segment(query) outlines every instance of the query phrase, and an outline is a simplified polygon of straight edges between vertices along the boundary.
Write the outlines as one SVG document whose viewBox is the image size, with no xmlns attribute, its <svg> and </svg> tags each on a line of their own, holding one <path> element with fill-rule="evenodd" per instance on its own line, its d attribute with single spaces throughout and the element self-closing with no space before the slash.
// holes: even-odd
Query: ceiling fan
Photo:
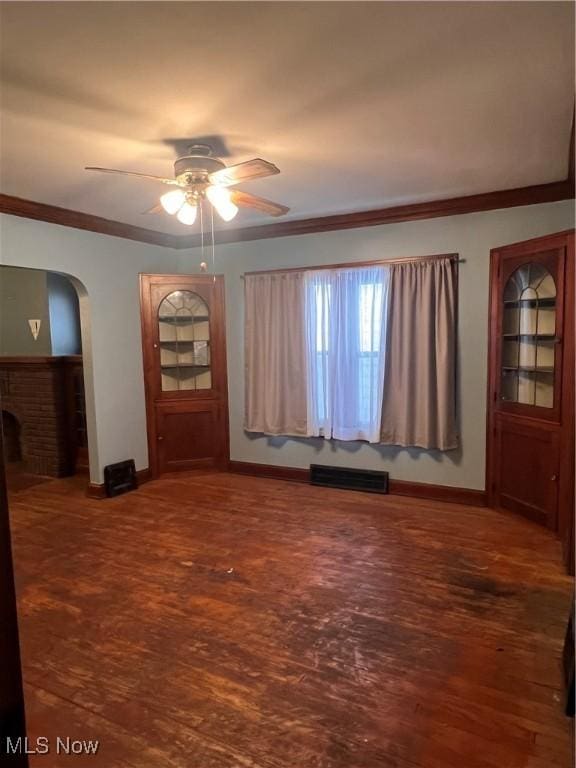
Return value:
<svg viewBox="0 0 576 768">
<path fill-rule="evenodd" d="M 199 206 L 206 197 L 224 221 L 230 221 L 236 216 L 239 206 L 252 208 L 275 217 L 284 215 L 289 211 L 288 207 L 240 190 L 228 188 L 240 183 L 280 173 L 276 166 L 264 160 L 256 158 L 228 167 L 218 158 L 214 157 L 210 146 L 206 144 L 195 144 L 190 146 L 186 155 L 177 159 L 174 165 L 174 179 L 135 172 L 96 167 L 86 167 L 85 170 L 127 175 L 155 181 L 178 188 L 161 195 L 159 203 L 145 213 L 159 213 L 163 211 L 176 216 L 181 223 L 191 225 L 195 222 Z"/>
</svg>

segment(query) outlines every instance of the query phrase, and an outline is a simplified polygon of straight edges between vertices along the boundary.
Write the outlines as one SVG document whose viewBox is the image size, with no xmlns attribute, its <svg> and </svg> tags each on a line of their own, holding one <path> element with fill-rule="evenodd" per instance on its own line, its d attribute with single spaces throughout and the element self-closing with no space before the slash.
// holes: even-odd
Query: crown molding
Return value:
<svg viewBox="0 0 576 768">
<path fill-rule="evenodd" d="M 458 215 L 491 210 L 560 201 L 574 198 L 575 187 L 573 170 L 574 136 L 573 130 L 569 166 L 572 170 L 568 178 L 559 182 L 434 201 L 342 214 L 310 218 L 215 232 L 215 244 L 222 244 L 318 233 Z M 201 246 L 200 235 L 175 235 L 130 225 L 72 210 L 7 195 L 0 193 L 0 213 L 13 215 L 173 249 L 187 249 Z"/>
<path fill-rule="evenodd" d="M 513 207 L 553 202 L 574 198 L 574 180 L 567 179 L 559 182 L 434 201 L 397 206 L 366 211 L 296 220 L 231 230 L 219 230 L 215 232 L 215 243 L 222 244 L 317 233 L 450 216 Z M 191 236 L 184 235 L 179 239 L 178 248 L 191 248 L 200 246 L 200 236 L 195 234 Z"/>
<path fill-rule="evenodd" d="M 24 199 L 0 193 L 0 213 L 8 214 L 26 218 L 107 235 L 164 247 L 175 248 L 179 247 L 180 236 L 174 235 L 139 227 L 68 209 Z"/>
</svg>

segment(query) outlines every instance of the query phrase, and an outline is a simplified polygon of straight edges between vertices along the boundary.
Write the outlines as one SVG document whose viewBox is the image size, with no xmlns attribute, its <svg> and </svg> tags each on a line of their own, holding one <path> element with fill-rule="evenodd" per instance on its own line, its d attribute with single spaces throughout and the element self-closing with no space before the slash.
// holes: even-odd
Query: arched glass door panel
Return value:
<svg viewBox="0 0 576 768">
<path fill-rule="evenodd" d="M 197 293 L 181 290 L 172 292 L 163 299 L 159 306 L 158 317 L 161 379 L 162 391 L 209 390 L 212 386 L 210 351 L 210 322 L 208 305 Z"/>
<path fill-rule="evenodd" d="M 503 304 L 501 377 L 501 400 L 548 408 L 554 407 L 555 330 L 556 326 L 556 286 L 553 277 L 541 263 L 531 262 L 519 267 L 509 278 L 504 289 Z"/>
</svg>

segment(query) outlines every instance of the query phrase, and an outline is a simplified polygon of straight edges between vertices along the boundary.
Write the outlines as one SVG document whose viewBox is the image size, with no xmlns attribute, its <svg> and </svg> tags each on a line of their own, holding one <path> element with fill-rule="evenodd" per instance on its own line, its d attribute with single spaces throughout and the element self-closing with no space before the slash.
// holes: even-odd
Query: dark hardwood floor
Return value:
<svg viewBox="0 0 576 768">
<path fill-rule="evenodd" d="M 51 481 L 50 477 L 41 475 L 33 474 L 25 471 L 21 462 L 12 462 L 5 465 L 5 472 L 8 492 L 11 494 L 17 493 L 21 491 L 40 484 Z"/>
<path fill-rule="evenodd" d="M 84 497 L 79 479 L 53 481 L 18 492 L 11 501 L 30 735 L 100 740 L 97 756 L 31 756 L 31 767 L 189 768 L 567 768 L 571 765 L 571 724 L 563 715 L 560 660 L 572 586 L 562 569 L 560 547 L 549 532 L 525 520 L 483 509 L 396 497 L 384 497 L 225 474 L 189 474 L 149 483 L 136 492 L 113 500 L 95 501 Z"/>
</svg>

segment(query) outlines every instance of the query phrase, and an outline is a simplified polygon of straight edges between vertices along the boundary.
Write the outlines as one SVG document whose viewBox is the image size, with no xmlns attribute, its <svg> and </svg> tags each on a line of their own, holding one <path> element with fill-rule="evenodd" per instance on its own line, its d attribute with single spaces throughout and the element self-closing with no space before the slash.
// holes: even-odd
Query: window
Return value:
<svg viewBox="0 0 576 768">
<path fill-rule="evenodd" d="M 349 265 L 321 270 L 291 270 L 245 275 L 245 430 L 252 433 L 333 439 L 447 450 L 459 446 L 456 403 L 457 269 L 453 254 L 362 266 Z"/>
<path fill-rule="evenodd" d="M 312 435 L 348 440 L 360 439 L 379 442 L 385 357 L 386 319 L 385 305 L 388 285 L 388 270 L 382 266 L 307 272 L 305 303 L 306 314 L 308 387 L 307 402 L 310 431 Z"/>
</svg>

